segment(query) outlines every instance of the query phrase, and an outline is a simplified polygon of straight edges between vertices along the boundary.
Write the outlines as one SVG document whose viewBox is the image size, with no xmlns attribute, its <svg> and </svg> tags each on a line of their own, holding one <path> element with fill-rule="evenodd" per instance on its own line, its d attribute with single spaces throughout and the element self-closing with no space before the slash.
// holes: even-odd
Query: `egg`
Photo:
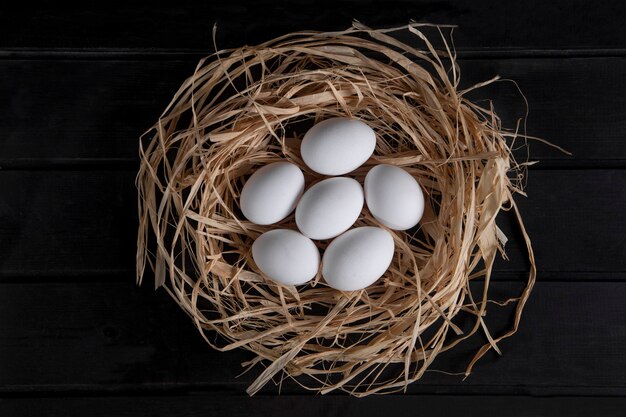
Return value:
<svg viewBox="0 0 626 417">
<path fill-rule="evenodd" d="M 352 291 L 362 289 L 372 284 L 386 272 L 393 258 L 394 252 L 394 241 L 390 233 L 381 228 L 368 226 L 351 229 L 332 241 L 325 251 L 322 261 L 322 275 L 329 286 L 342 291 Z"/>
<path fill-rule="evenodd" d="M 243 215 L 252 222 L 259 225 L 269 225 L 280 221 L 287 217 L 295 208 L 304 190 L 305 184 L 304 175 L 298 167 L 288 162 L 277 162 L 261 167 L 245 183 L 240 195 L 240 205 Z"/>
<path fill-rule="evenodd" d="M 424 210 L 424 195 L 419 185 L 413 176 L 401 168 L 390 165 L 382 164 L 374 167 L 367 173 L 364 184 L 365 197 L 367 206 L 372 215 L 382 224 L 393 230 L 406 230 L 416 225 L 422 217 Z"/>
<path fill-rule="evenodd" d="M 266 276 L 280 284 L 289 285 L 298 285 L 306 283 L 317 275 L 320 261 L 320 254 L 314 243 L 308 238 L 295 230 L 285 229 L 276 229 L 264 233 L 253 242 L 252 249 L 252 254 L 254 261 L 258 267 Z"/>
<path fill-rule="evenodd" d="M 297 205 L 295 217 L 298 228 L 306 237 L 318 240 L 329 239 L 339 235 L 351 227 L 358 218 L 364 203 L 364 194 L 360 183 L 351 178 L 341 177 L 327 178 L 314 185 L 306 191 Z"/>
<path fill-rule="evenodd" d="M 305 134 L 301 146 L 301 155 L 307 166 L 317 173 L 325 175 L 342 175 L 354 170 L 363 164 L 373 154 L 376 143 L 376 134 L 365 122 L 355 119 L 339 117 L 325 120 L 315 125 Z"/>
</svg>

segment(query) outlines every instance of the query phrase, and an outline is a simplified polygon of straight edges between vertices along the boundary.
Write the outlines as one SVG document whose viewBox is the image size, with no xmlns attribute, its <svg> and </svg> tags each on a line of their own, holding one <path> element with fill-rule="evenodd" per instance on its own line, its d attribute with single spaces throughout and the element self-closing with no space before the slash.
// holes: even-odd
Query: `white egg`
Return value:
<svg viewBox="0 0 626 417">
<path fill-rule="evenodd" d="M 266 232 L 256 239 L 252 246 L 252 254 L 254 261 L 260 270 L 268 277 L 281 284 L 288 285 L 299 285 L 307 282 L 315 277 L 319 269 L 320 257 L 318 249 L 311 240 L 297 231 L 286 229 L 277 229 Z"/>
<path fill-rule="evenodd" d="M 244 216 L 250 221 L 259 225 L 266 225 L 278 222 L 287 217 L 295 208 L 304 190 L 305 183 L 302 171 L 296 166 L 287 162 L 277 162 L 261 167 L 248 180 L 243 187 L 240 198 L 240 206 Z"/>
<path fill-rule="evenodd" d="M 376 143 L 376 136 L 374 131 L 366 124 L 360 120 L 340 117 L 325 120 L 315 125 L 305 134 L 301 146 L 301 154 L 306 165 L 314 171 L 324 175 L 342 175 L 354 170 L 363 164 L 373 154 Z"/>
<path fill-rule="evenodd" d="M 414 177 L 404 170 L 395 166 L 382 164 L 372 168 L 366 176 L 364 184 L 366 204 L 370 212 L 379 222 L 393 230 L 406 230 L 416 225 L 422 217 L 424 210 L 424 198 L 422 190 Z"/>
<path fill-rule="evenodd" d="M 297 205 L 295 219 L 299 230 L 307 237 L 318 240 L 328 239 L 337 236 L 350 228 L 358 218 L 364 203 L 364 194 L 361 186 L 355 179 L 343 177 L 334 177 L 319 182 L 306 191 Z"/>
<path fill-rule="evenodd" d="M 394 252 L 394 241 L 390 233 L 380 227 L 360 227 L 348 231 L 332 241 L 325 251 L 322 262 L 322 274 L 326 282 L 333 288 L 344 291 L 360 290 L 372 284 L 386 272 L 393 258 Z"/>
</svg>

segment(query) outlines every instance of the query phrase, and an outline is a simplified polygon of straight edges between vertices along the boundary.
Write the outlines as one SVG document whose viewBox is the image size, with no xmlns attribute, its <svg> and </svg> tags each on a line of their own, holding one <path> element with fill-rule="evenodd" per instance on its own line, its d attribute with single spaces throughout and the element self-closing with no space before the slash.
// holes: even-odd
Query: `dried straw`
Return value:
<svg viewBox="0 0 626 417">
<path fill-rule="evenodd" d="M 469 362 L 466 375 L 478 359 L 515 331 L 535 279 L 535 265 L 531 246 L 512 195 L 520 192 L 521 167 L 514 162 L 505 138 L 515 138 L 515 132 L 505 132 L 492 108 L 482 108 L 464 98 L 468 90 L 458 91 L 460 69 L 440 27 L 435 27 L 444 45 L 437 51 L 423 34 L 424 26 L 413 23 L 401 28 L 374 31 L 357 22 L 348 30 L 336 33 L 302 32 L 287 35 L 257 46 L 219 51 L 199 63 L 193 75 L 185 81 L 153 129 L 145 134 L 140 145 L 141 167 L 138 176 L 140 229 L 138 234 L 137 275 L 140 283 L 148 267 L 155 273 L 156 287 L 163 286 L 195 323 L 208 344 L 221 351 L 244 347 L 257 356 L 244 366 L 268 365 L 247 390 L 251 396 L 275 377 L 292 377 L 304 387 L 324 393 L 339 389 L 358 396 L 399 391 L 420 378 L 439 354 L 481 330 L 488 341 Z M 378 141 L 374 157 L 351 175 L 361 181 L 370 167 L 381 162 L 402 167 L 416 177 L 425 191 L 427 207 L 418 231 L 393 233 L 397 252 L 385 277 L 364 290 L 347 293 L 329 288 L 319 276 L 309 285 L 294 287 L 278 285 L 261 275 L 251 256 L 251 242 L 263 232 L 278 227 L 296 228 L 293 215 L 278 225 L 260 226 L 247 222 L 239 212 L 238 199 L 244 180 L 259 166 L 285 159 L 303 168 L 308 185 L 323 178 L 305 166 L 298 152 L 303 127 L 332 116 L 348 116 L 362 119 L 376 130 Z M 500 210 L 513 208 L 527 244 L 531 268 L 526 287 L 518 298 L 513 328 L 501 336 L 492 337 L 484 322 L 493 261 L 506 240 L 494 221 Z M 476 319 L 470 331 L 463 333 L 453 320 L 461 310 Z M 400 31 L 413 33 L 421 49 L 405 44 L 389 33 Z M 365 208 L 356 226 L 378 224 Z M 214 332 L 222 336 L 219 343 L 210 339 Z M 470 280 L 482 291 L 470 291 Z M 328 243 L 317 242 L 322 250 Z"/>
</svg>

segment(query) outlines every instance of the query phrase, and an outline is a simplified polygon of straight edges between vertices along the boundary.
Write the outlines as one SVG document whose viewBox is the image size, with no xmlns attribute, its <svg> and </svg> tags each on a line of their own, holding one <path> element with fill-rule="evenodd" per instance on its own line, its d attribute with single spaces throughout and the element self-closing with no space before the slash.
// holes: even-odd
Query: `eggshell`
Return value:
<svg viewBox="0 0 626 417">
<path fill-rule="evenodd" d="M 342 175 L 354 170 L 363 164 L 373 153 L 376 145 L 376 136 L 374 131 L 366 124 L 360 120 L 340 117 L 325 120 L 315 125 L 305 134 L 301 146 L 301 154 L 306 165 L 314 171 L 324 175 Z"/>
<path fill-rule="evenodd" d="M 262 167 L 255 172 L 244 185 L 240 198 L 240 206 L 244 216 L 250 221 L 259 225 L 266 225 L 278 222 L 287 217 L 295 208 L 304 190 L 305 182 L 302 171 L 296 166 L 287 162 L 277 162 Z"/>
<path fill-rule="evenodd" d="M 406 230 L 416 225 L 422 217 L 424 210 L 424 198 L 422 190 L 414 177 L 404 170 L 396 166 L 381 164 L 372 168 L 366 176 L 364 184 L 366 204 L 370 212 L 379 222 L 393 230 Z"/>
<path fill-rule="evenodd" d="M 268 277 L 281 284 L 288 285 L 299 285 L 307 282 L 315 277 L 319 269 L 320 257 L 318 249 L 311 240 L 297 231 L 286 229 L 276 229 L 264 233 L 255 240 L 252 246 L 252 254 L 254 261 L 260 270 Z"/>
<path fill-rule="evenodd" d="M 343 177 L 334 177 L 319 182 L 305 192 L 297 206 L 295 215 L 296 223 L 300 231 L 309 238 L 319 240 L 332 238 L 342 233 L 351 227 L 357 219 L 362 209 L 364 202 L 364 194 L 361 186 L 355 179 Z"/>
<path fill-rule="evenodd" d="M 322 262 L 322 274 L 326 282 L 333 288 L 344 291 L 360 290 L 374 283 L 386 272 L 393 258 L 394 252 L 394 241 L 390 233 L 380 227 L 359 227 L 348 231 L 332 241 L 325 251 Z"/>
</svg>

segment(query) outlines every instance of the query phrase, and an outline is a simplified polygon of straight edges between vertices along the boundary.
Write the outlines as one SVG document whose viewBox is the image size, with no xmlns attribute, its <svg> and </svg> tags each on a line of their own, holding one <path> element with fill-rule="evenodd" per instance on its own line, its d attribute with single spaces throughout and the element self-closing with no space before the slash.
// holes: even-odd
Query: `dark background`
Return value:
<svg viewBox="0 0 626 417">
<path fill-rule="evenodd" d="M 82 9 L 53 4 L 39 9 L 24 1 L 23 10 L 0 9 L 0 415 L 134 416 L 138 415 L 209 416 L 462 415 L 626 415 L 626 92 L 626 4 L 621 2 L 480 0 L 471 2 L 431 0 L 290 2 L 232 0 L 199 5 L 177 0 L 167 7 L 105 2 Z M 536 253 L 539 275 L 518 334 L 502 343 L 503 357 L 488 353 L 469 378 L 430 372 L 404 394 L 358 400 L 339 394 L 315 396 L 287 382 L 278 397 L 278 387 L 268 386 L 252 399 L 244 391 L 260 370 L 238 377 L 241 361 L 251 358 L 244 352 L 217 353 L 206 346 L 192 324 L 163 291 L 154 292 L 150 283 L 139 289 L 134 285 L 137 147 L 138 136 L 152 125 L 186 76 L 192 72 L 198 59 L 212 51 L 212 23 L 218 22 L 218 46 L 231 47 L 257 43 L 287 32 L 301 29 L 334 30 L 348 28 L 353 17 L 375 28 L 406 23 L 411 19 L 460 25 L 454 34 L 465 86 L 498 75 L 516 80 L 529 102 L 528 132 L 573 151 L 573 158 L 536 143 L 531 144 L 531 158 L 542 162 L 528 170 L 528 199 L 518 198 Z M 499 220 L 511 240 L 506 248 L 511 261 L 496 264 L 492 288 L 494 298 L 521 289 L 527 268 L 519 235 L 506 215 Z M 524 104 L 513 84 L 501 83 L 477 93 L 476 98 L 491 98 L 508 127 L 524 114 Z M 473 351 L 485 341 L 479 335 L 463 347 L 441 356 L 432 368 L 461 372 Z M 511 321 L 510 310 L 493 308 L 486 319 L 499 335 Z"/>
</svg>

